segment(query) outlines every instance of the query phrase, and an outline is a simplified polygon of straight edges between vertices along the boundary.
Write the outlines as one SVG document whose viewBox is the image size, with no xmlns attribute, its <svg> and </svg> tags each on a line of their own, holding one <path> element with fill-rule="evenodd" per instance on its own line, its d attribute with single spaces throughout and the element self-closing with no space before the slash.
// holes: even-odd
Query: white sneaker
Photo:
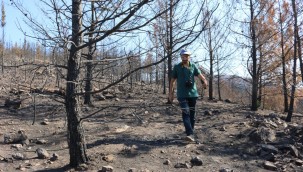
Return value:
<svg viewBox="0 0 303 172">
<path fill-rule="evenodd" d="M 190 142 L 194 142 L 195 140 L 192 135 L 188 135 L 190 136 L 187 136 L 183 139 Z"/>
</svg>

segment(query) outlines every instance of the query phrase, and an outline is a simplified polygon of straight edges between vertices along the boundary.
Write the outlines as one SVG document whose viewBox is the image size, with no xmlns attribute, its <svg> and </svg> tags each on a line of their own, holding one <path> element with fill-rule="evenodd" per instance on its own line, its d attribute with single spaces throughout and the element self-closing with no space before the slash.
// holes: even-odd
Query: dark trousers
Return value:
<svg viewBox="0 0 303 172">
<path fill-rule="evenodd" d="M 187 135 L 192 135 L 194 133 L 195 119 L 195 107 L 197 98 L 196 97 L 194 98 L 178 98 L 179 104 L 181 108 L 182 112 L 182 116 L 183 122 L 185 129 Z"/>
</svg>

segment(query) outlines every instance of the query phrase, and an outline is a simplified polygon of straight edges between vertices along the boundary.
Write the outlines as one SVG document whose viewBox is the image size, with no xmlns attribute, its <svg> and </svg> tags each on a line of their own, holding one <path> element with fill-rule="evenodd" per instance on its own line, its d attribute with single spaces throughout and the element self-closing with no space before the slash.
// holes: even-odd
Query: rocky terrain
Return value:
<svg viewBox="0 0 303 172">
<path fill-rule="evenodd" d="M 253 172 L 278 171 L 303 171 L 302 146 L 302 114 L 294 114 L 291 124 L 283 120 L 286 115 L 281 113 L 267 110 L 250 111 L 248 106 L 236 104 L 231 101 L 210 101 L 206 99 L 199 99 L 197 105 L 196 142 L 188 142 L 183 140 L 184 132 L 180 110 L 175 99 L 174 105 L 166 104 L 166 96 L 155 89 L 141 88 L 136 91 L 125 90 L 121 88 L 111 92 L 105 92 L 94 97 L 94 106 L 82 106 L 82 116 L 87 119 L 83 122 L 86 137 L 89 162 L 76 169 L 68 168 L 69 159 L 68 146 L 66 140 L 66 119 L 63 105 L 56 101 L 50 96 L 36 95 L 35 100 L 36 104 L 33 104 L 33 95 L 22 93 L 24 98 L 19 106 L 5 106 L 9 97 L 13 97 L 12 93 L 0 97 L 3 106 L 0 110 L 0 171 L 101 171 L 164 172 L 186 171 L 191 172 L 238 172 L 249 171 Z"/>
</svg>

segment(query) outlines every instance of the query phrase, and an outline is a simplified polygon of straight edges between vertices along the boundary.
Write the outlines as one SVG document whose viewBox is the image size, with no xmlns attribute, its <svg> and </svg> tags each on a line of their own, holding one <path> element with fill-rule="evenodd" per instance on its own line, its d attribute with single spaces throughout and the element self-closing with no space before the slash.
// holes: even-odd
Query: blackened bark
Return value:
<svg viewBox="0 0 303 172">
<path fill-rule="evenodd" d="M 303 81 L 303 66 L 302 47 L 301 41 L 302 39 L 299 34 L 300 33 L 299 29 L 300 29 L 298 26 L 297 21 L 298 17 L 297 14 L 297 10 L 294 15 L 295 19 L 295 21 L 297 29 L 295 34 L 297 38 L 297 44 L 298 54 L 298 58 L 300 63 L 301 77 Z M 294 7 L 293 6 L 294 10 L 296 10 L 295 1 L 296 0 L 292 0 L 294 1 L 292 2 Z"/>
<path fill-rule="evenodd" d="M 92 62 L 88 61 L 86 65 L 86 76 L 85 85 L 85 89 L 84 104 L 91 105 L 92 103 L 91 99 L 91 95 L 90 93 L 92 90 L 92 82 L 91 84 L 92 78 Z M 87 60 L 92 60 L 93 58 L 91 53 L 90 52 L 87 58 Z M 88 48 L 91 49 L 91 47 Z"/>
<path fill-rule="evenodd" d="M 294 16 L 294 54 L 293 69 L 292 80 L 293 80 L 291 92 L 290 101 L 289 109 L 288 114 L 286 120 L 287 122 L 291 122 L 292 114 L 293 116 L 294 104 L 295 95 L 296 85 L 296 69 L 298 49 L 298 40 L 299 36 L 298 31 L 297 16 L 296 5 L 295 0 L 292 0 L 292 5 Z"/>
<path fill-rule="evenodd" d="M 259 78 L 257 74 L 257 62 L 256 45 L 256 36 L 255 25 L 254 12 L 252 0 L 250 0 L 250 9 L 251 15 L 250 28 L 252 44 L 251 55 L 252 60 L 253 64 L 252 69 L 252 100 L 251 109 L 252 111 L 256 111 L 258 108 L 258 84 Z"/>
<path fill-rule="evenodd" d="M 168 59 L 167 63 L 168 67 L 168 88 L 170 88 L 171 82 L 170 84 L 171 79 L 172 69 L 172 55 L 173 41 L 172 43 L 173 39 L 173 33 L 172 35 L 173 28 L 171 27 L 173 27 L 172 23 L 173 17 L 173 7 L 172 9 L 173 0 L 170 0 L 170 5 L 169 3 L 170 7 L 169 16 L 169 22 L 167 18 L 166 20 L 167 24 L 167 28 L 169 35 L 167 37 L 167 41 L 168 45 L 167 50 Z M 168 103 L 173 103 L 169 101 L 169 99 L 168 98 Z"/>
<path fill-rule="evenodd" d="M 263 82 L 262 77 L 263 73 L 262 66 L 264 62 L 264 60 L 262 48 L 262 43 L 258 41 L 259 53 L 260 54 L 259 57 L 259 62 L 257 70 L 258 82 L 258 91 L 257 102 L 257 106 L 258 108 L 261 107 L 263 101 L 263 109 L 264 107 L 265 101 L 263 99 Z"/>
<path fill-rule="evenodd" d="M 90 92 L 92 91 L 92 72 L 92 68 L 93 68 L 91 60 L 93 60 L 93 56 L 95 49 L 94 44 L 89 44 L 88 50 L 89 48 L 89 50 L 87 58 L 88 61 L 86 65 L 86 74 L 85 87 L 84 104 L 91 105 L 92 103 L 91 96 Z M 94 7 L 94 2 L 91 2 L 91 11 L 92 9 L 91 16 L 91 25 L 89 35 L 89 41 L 92 42 L 93 36 L 93 31 L 95 30 L 94 19 L 95 8 Z"/>
<path fill-rule="evenodd" d="M 221 101 L 222 101 L 221 92 L 221 86 L 220 81 L 221 83 L 220 72 L 218 68 L 217 72 L 218 76 L 217 84 L 218 96 L 218 100 Z"/>
<path fill-rule="evenodd" d="M 303 59 L 302 55 L 302 51 L 301 40 L 299 36 L 299 34 L 297 35 L 298 39 L 297 37 L 298 41 L 298 44 L 297 42 L 298 46 L 298 56 L 300 64 L 301 73 L 301 77 L 303 81 L 303 61 L 302 57 Z"/>
<path fill-rule="evenodd" d="M 214 74 L 213 69 L 214 61 L 213 56 L 213 52 L 212 41 L 211 28 L 209 24 L 209 34 L 208 32 L 209 38 L 209 51 L 210 65 L 210 69 L 209 82 L 208 86 L 209 84 L 208 88 L 209 86 L 209 100 L 213 100 L 214 99 L 213 96 L 213 78 Z M 210 22 L 210 19 L 209 20 Z"/>
<path fill-rule="evenodd" d="M 156 65 L 156 84 L 159 84 L 159 65 Z M 158 54 L 158 52 L 159 48 L 158 43 L 156 38 L 156 61 L 158 61 L 159 52 Z"/>
<path fill-rule="evenodd" d="M 76 167 L 83 163 L 87 162 L 88 160 L 86 152 L 86 144 L 84 136 L 84 133 L 80 119 L 79 108 L 79 103 L 75 94 L 79 89 L 78 81 L 79 79 L 79 62 L 81 55 L 81 51 L 77 49 L 77 46 L 81 45 L 82 41 L 82 35 L 80 34 L 81 26 L 81 16 L 82 12 L 81 7 L 82 0 L 72 0 L 72 41 L 68 63 L 67 80 L 65 102 L 66 110 L 67 114 L 68 130 L 68 139 L 70 159 L 70 167 Z"/>
<path fill-rule="evenodd" d="M 163 63 L 163 94 L 166 94 L 166 60 L 164 60 Z M 166 51 L 164 47 L 163 57 L 165 57 L 166 53 Z"/>
<path fill-rule="evenodd" d="M 281 44 L 280 44 L 281 46 L 282 54 L 281 58 L 282 62 L 282 77 L 283 89 L 284 105 L 284 112 L 288 112 L 288 94 L 286 78 L 286 62 L 285 58 L 284 41 L 284 34 L 282 22 L 282 14 L 280 9 L 279 17 L 280 26 L 281 40 Z M 279 7 L 280 8 L 280 4 Z"/>
</svg>

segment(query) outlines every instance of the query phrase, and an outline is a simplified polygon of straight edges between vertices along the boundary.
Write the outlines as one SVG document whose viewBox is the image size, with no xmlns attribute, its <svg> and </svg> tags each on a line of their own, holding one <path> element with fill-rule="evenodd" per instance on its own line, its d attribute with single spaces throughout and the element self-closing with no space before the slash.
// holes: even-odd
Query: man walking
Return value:
<svg viewBox="0 0 303 172">
<path fill-rule="evenodd" d="M 171 79 L 169 91 L 169 102 L 173 102 L 174 96 L 173 88 L 177 79 L 177 98 L 179 102 L 182 112 L 182 118 L 185 130 L 187 136 L 184 140 L 191 141 L 195 141 L 193 136 L 194 132 L 195 120 L 195 111 L 196 101 L 199 96 L 194 78 L 195 75 L 202 80 L 203 86 L 205 88 L 208 86 L 207 81 L 199 69 L 196 65 L 190 62 L 190 57 L 191 53 L 186 50 L 181 50 L 180 54 L 181 56 L 182 62 L 174 66 Z"/>
</svg>

